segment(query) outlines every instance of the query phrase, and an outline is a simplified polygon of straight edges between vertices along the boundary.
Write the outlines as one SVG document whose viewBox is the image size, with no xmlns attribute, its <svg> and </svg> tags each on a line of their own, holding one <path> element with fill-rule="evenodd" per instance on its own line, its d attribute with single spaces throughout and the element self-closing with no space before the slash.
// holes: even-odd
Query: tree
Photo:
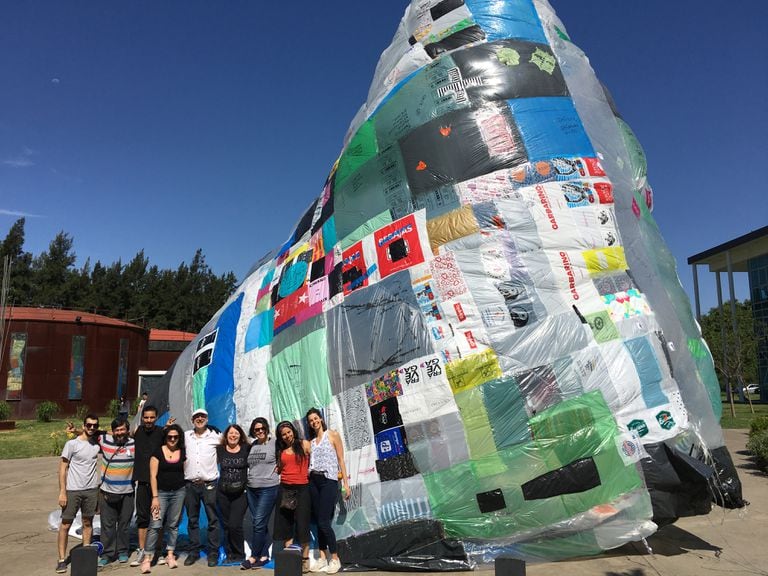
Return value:
<svg viewBox="0 0 768 576">
<path fill-rule="evenodd" d="M 48 246 L 48 250 L 42 253 L 32 261 L 32 271 L 34 275 L 33 298 L 38 305 L 65 308 L 72 306 L 71 295 L 66 292 L 77 257 L 73 249 L 74 242 L 71 236 L 62 230 L 55 237 Z"/>
<path fill-rule="evenodd" d="M 32 290 L 32 254 L 24 251 L 23 247 L 25 239 L 25 218 L 20 218 L 11 227 L 6 237 L 0 245 L 0 263 L 6 256 L 10 257 L 11 265 L 11 275 L 7 301 L 11 305 L 24 305 L 29 304 Z"/>
<path fill-rule="evenodd" d="M 25 219 L 21 218 L 13 225 L 0 245 L 0 257 L 10 256 L 13 262 L 9 295 L 9 304 L 18 306 L 22 305 L 79 309 L 129 321 L 150 328 L 176 329 L 197 333 L 236 288 L 236 277 L 231 272 L 217 277 L 207 264 L 202 249 L 197 249 L 189 266 L 183 261 L 176 270 L 162 269 L 150 264 L 142 249 L 126 266 L 120 259 L 107 266 L 98 261 L 91 267 L 89 258 L 80 269 L 75 269 L 76 256 L 72 237 L 63 231 L 59 232 L 49 245 L 48 249 L 35 258 L 30 254 L 23 251 Z"/>
<path fill-rule="evenodd" d="M 707 342 L 714 359 L 715 367 L 721 382 L 721 387 L 724 391 L 727 381 L 736 386 L 740 378 L 743 383 L 757 382 L 758 373 L 757 358 L 757 351 L 759 338 L 765 338 L 765 329 L 755 325 L 750 300 L 736 301 L 736 313 L 738 338 L 740 353 L 736 355 L 736 345 L 737 341 L 732 328 L 731 310 L 729 302 L 723 305 L 723 313 L 717 308 L 712 308 L 707 314 L 703 315 L 701 324 L 703 337 Z M 725 330 L 725 343 L 723 339 L 723 326 Z M 726 353 L 724 361 L 723 355 L 724 347 Z"/>
</svg>

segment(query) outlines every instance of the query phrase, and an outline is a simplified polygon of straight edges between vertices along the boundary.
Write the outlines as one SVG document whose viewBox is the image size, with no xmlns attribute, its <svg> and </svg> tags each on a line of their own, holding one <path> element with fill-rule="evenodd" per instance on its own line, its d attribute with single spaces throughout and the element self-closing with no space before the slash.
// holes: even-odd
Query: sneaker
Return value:
<svg viewBox="0 0 768 576">
<path fill-rule="evenodd" d="M 185 559 L 184 562 L 184 566 L 190 566 L 194 564 L 199 560 L 199 554 L 195 553 L 189 553 Z"/>
<path fill-rule="evenodd" d="M 325 572 L 328 565 L 327 561 L 323 556 L 317 560 L 310 556 L 309 564 L 309 568 L 310 572 Z"/>
<path fill-rule="evenodd" d="M 143 549 L 139 548 L 136 551 L 136 556 L 135 558 L 130 564 L 131 567 L 136 567 L 140 566 L 144 558 L 145 554 Z"/>
<path fill-rule="evenodd" d="M 157 565 L 165 565 L 166 563 L 166 557 L 158 553 L 156 554 L 157 560 Z"/>
<path fill-rule="evenodd" d="M 100 557 L 98 561 L 97 568 L 98 569 L 100 570 L 107 566 L 110 562 L 108 558 L 104 557 Z"/>
<path fill-rule="evenodd" d="M 324 571 L 328 574 L 336 574 L 340 570 L 341 566 L 339 559 L 332 559 Z"/>
<path fill-rule="evenodd" d="M 121 563 L 127 563 L 129 559 L 129 555 L 125 553 L 121 553 L 118 557 L 118 562 Z"/>
<path fill-rule="evenodd" d="M 66 560 L 59 560 L 57 563 L 56 568 L 56 572 L 59 573 L 66 573 L 67 571 L 67 564 Z"/>
<path fill-rule="evenodd" d="M 216 554 L 209 554 L 207 558 L 207 563 L 208 567 L 214 567 L 218 566 L 218 560 L 215 555 Z"/>
</svg>

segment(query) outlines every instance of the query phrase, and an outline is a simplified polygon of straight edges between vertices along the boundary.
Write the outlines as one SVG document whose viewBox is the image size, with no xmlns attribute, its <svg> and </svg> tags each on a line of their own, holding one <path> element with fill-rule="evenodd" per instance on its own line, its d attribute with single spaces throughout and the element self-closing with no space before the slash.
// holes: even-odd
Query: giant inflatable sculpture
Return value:
<svg viewBox="0 0 768 576">
<path fill-rule="evenodd" d="M 256 415 L 303 424 L 306 410 L 317 406 L 343 438 L 353 496 L 340 500 L 334 523 L 343 562 L 361 567 L 429 570 L 468 568 L 506 554 L 526 559 L 553 559 L 598 553 L 644 537 L 681 516 L 708 513 L 712 501 L 727 507 L 742 506 L 741 488 L 719 427 L 720 395 L 713 364 L 654 219 L 643 151 L 580 51 L 545 0 L 413 0 L 376 69 L 368 98 L 352 122 L 343 149 L 319 193 L 280 247 L 257 263 L 241 285 L 182 356 L 152 398 L 185 423 L 193 408 L 206 407 L 212 424 L 249 423 Z"/>
</svg>

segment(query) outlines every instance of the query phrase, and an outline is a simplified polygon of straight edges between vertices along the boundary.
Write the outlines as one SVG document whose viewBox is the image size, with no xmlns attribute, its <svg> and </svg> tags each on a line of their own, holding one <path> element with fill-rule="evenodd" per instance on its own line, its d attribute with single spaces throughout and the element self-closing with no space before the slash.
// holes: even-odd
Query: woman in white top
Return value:
<svg viewBox="0 0 768 576">
<path fill-rule="evenodd" d="M 318 530 L 317 541 L 321 556 L 318 562 L 309 568 L 314 572 L 325 572 L 333 575 L 342 567 L 338 556 L 336 539 L 331 524 L 338 496 L 339 479 L 342 483 L 342 494 L 345 499 L 349 498 L 350 493 L 344 459 L 343 445 L 339 434 L 333 430 L 328 430 L 319 410 L 311 408 L 306 415 L 311 441 L 309 472 L 310 493 L 313 513 Z"/>
</svg>

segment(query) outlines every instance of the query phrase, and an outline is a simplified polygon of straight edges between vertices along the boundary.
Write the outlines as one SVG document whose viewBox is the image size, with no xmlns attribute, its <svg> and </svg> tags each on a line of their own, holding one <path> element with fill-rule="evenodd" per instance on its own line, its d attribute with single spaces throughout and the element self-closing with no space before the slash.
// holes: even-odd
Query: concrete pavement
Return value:
<svg viewBox="0 0 768 576">
<path fill-rule="evenodd" d="M 745 511 L 724 511 L 717 507 L 707 516 L 682 519 L 674 525 L 665 527 L 648 540 L 654 554 L 649 554 L 642 543 L 633 543 L 593 558 L 527 566 L 527 574 L 534 576 L 554 575 L 581 576 L 602 574 L 609 576 L 699 576 L 708 574 L 747 575 L 768 575 L 768 476 L 754 468 L 745 452 L 746 430 L 725 430 L 725 437 L 744 487 L 744 498 L 752 503 Z M 53 574 L 56 561 L 56 533 L 48 530 L 47 515 L 55 509 L 58 491 L 56 474 L 58 457 L 0 461 L 0 576 L 49 576 Z M 166 566 L 158 566 L 152 569 L 152 576 L 207 576 L 242 573 L 237 567 L 208 568 L 203 561 L 191 567 L 180 566 L 173 574 Z M 112 564 L 100 572 L 105 576 L 131 576 L 140 574 L 138 568 L 131 568 L 126 564 Z M 264 576 L 271 576 L 272 571 L 264 569 Z M 70 546 L 77 540 L 70 538 Z M 380 573 L 366 573 L 372 576 Z"/>
</svg>

